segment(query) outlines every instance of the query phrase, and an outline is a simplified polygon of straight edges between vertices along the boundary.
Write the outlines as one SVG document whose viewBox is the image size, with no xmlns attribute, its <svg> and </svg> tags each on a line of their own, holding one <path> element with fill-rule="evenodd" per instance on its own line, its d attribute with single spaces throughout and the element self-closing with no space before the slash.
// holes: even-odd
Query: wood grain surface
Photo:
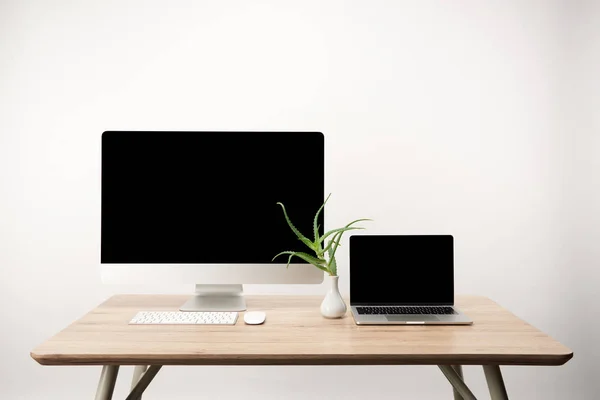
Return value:
<svg viewBox="0 0 600 400">
<path fill-rule="evenodd" d="M 242 312 L 235 325 L 128 325 L 129 320 L 139 311 L 170 310 L 174 311 L 190 297 L 177 295 L 118 295 L 112 297 L 50 339 L 33 350 L 30 355 L 42 365 L 309 365 L 497 364 L 502 365 L 562 365 L 572 357 L 572 351 L 487 298 L 476 296 L 458 296 L 455 304 L 475 322 L 470 326 L 409 326 L 397 325 L 375 326 L 356 326 L 349 310 L 344 318 L 336 320 L 325 319 L 320 315 L 319 308 L 322 298 L 313 296 L 246 296 L 248 311 L 261 310 L 266 312 L 267 318 L 263 325 L 244 325 Z"/>
</svg>

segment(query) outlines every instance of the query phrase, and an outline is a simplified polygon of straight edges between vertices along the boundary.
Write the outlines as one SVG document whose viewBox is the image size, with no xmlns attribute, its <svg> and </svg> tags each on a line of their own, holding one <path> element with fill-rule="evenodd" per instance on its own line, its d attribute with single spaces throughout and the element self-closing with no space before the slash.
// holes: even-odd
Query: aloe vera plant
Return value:
<svg viewBox="0 0 600 400">
<path fill-rule="evenodd" d="M 367 221 L 371 219 L 357 219 L 340 228 L 330 230 L 322 235 L 319 235 L 319 230 L 318 219 L 331 195 L 331 193 L 318 210 L 313 220 L 314 240 L 311 240 L 301 233 L 294 225 L 288 216 L 284 205 L 280 202 L 276 203 L 282 208 L 286 221 L 293 232 L 315 255 L 304 252 L 294 251 L 283 251 L 276 255 L 273 260 L 282 255 L 288 255 L 287 268 L 291 261 L 294 256 L 308 262 L 331 276 L 337 276 L 337 266 L 335 254 L 340 244 L 341 238 L 344 233 L 351 230 L 363 229 L 365 228 L 352 226 L 358 222 Z"/>
</svg>

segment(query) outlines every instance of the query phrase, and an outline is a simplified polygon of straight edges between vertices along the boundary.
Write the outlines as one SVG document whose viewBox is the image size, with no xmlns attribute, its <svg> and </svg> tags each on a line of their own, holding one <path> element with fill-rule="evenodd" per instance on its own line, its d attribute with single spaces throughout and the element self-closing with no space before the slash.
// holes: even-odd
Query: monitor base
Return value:
<svg viewBox="0 0 600 400">
<path fill-rule="evenodd" d="M 209 312 L 216 311 L 246 311 L 246 303 L 243 294 L 243 288 L 241 284 L 223 285 L 218 285 L 196 284 L 196 295 L 190 299 L 180 307 L 180 311 L 197 312 L 205 311 Z"/>
</svg>

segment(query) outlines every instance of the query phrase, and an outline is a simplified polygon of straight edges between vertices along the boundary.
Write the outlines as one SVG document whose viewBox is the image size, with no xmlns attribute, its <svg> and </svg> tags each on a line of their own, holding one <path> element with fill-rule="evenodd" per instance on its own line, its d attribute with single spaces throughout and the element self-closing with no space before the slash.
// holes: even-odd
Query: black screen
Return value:
<svg viewBox="0 0 600 400">
<path fill-rule="evenodd" d="M 322 133 L 314 132 L 144 132 L 106 131 L 102 136 L 101 263 L 271 263 L 275 255 L 284 250 L 307 250 L 290 229 L 277 202 L 283 202 L 294 225 L 309 238 L 313 239 L 313 217 L 324 200 L 324 139 Z M 287 256 L 280 256 L 274 263 L 287 263 Z M 319 221 L 321 235 L 324 231 L 322 215 Z M 304 263 L 299 259 L 292 259 L 296 263 Z"/>
<path fill-rule="evenodd" d="M 428 305 L 426 304 L 452 305 L 454 296 L 453 259 L 453 237 L 449 235 L 421 235 L 417 236 L 387 235 L 352 235 L 350 239 L 350 295 L 352 304 Z"/>
</svg>

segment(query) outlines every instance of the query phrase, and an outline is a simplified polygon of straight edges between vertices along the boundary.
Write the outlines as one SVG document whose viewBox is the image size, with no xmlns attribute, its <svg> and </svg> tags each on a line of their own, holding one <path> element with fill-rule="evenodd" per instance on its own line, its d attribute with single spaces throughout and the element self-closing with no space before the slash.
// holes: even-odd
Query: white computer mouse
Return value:
<svg viewBox="0 0 600 400">
<path fill-rule="evenodd" d="M 266 315 L 264 312 L 260 311 L 252 311 L 248 312 L 244 312 L 244 321 L 246 324 L 255 325 L 264 323 L 265 319 L 266 319 Z"/>
</svg>

